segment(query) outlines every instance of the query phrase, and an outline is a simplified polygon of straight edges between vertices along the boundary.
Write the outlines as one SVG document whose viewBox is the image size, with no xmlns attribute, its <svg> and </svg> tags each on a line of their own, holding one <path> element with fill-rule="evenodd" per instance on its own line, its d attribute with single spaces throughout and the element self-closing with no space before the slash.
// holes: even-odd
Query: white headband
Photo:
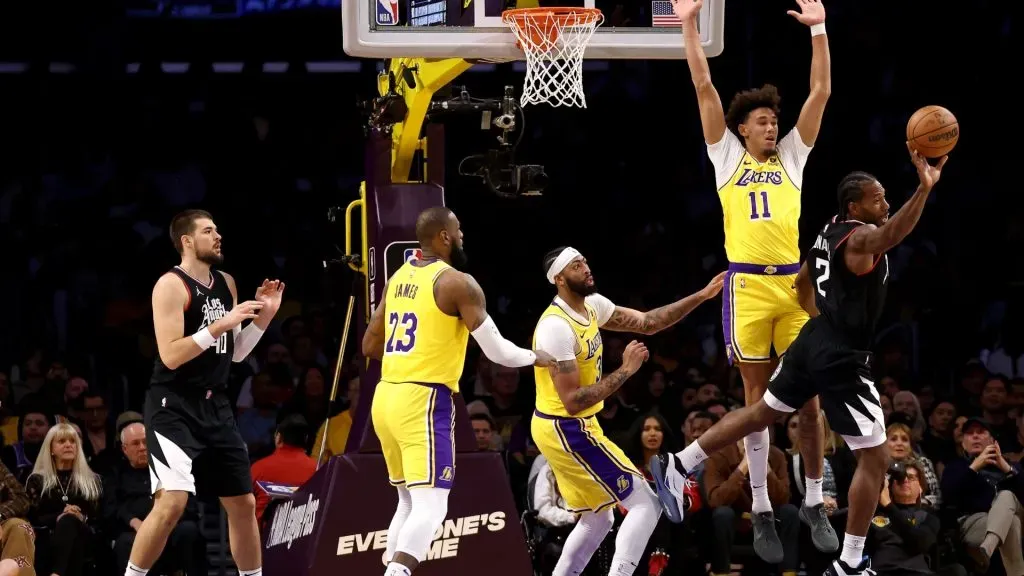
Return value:
<svg viewBox="0 0 1024 576">
<path fill-rule="evenodd" d="M 555 258 L 547 271 L 547 279 L 551 284 L 555 284 L 555 276 L 561 272 L 568 264 L 581 255 L 579 251 L 571 247 L 567 247 Z"/>
</svg>

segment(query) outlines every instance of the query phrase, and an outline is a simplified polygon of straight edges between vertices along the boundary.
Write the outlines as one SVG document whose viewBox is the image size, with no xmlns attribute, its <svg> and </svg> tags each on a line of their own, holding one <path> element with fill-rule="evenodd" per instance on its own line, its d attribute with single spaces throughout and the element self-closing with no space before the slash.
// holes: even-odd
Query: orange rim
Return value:
<svg viewBox="0 0 1024 576">
<path fill-rule="evenodd" d="M 603 15 L 599 9 L 593 8 L 563 7 L 539 7 L 537 8 L 528 8 L 510 9 L 503 12 L 502 17 L 503 22 L 507 24 L 514 23 L 521 30 L 527 21 L 555 21 L 560 26 L 573 26 L 590 24 L 601 19 Z"/>
</svg>

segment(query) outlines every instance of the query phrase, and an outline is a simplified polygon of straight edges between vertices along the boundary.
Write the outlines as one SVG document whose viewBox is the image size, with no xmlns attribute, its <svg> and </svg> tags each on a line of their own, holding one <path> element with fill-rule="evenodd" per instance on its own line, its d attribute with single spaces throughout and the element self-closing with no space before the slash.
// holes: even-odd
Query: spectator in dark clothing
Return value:
<svg viewBox="0 0 1024 576">
<path fill-rule="evenodd" d="M 83 437 L 83 450 L 91 469 L 101 476 L 106 475 L 118 461 L 117 442 L 113 428 L 108 421 L 108 405 L 103 395 L 87 389 L 71 402 L 72 415 L 81 421 Z"/>
<path fill-rule="evenodd" d="M 878 574 L 884 576 L 910 576 L 936 573 L 928 563 L 929 554 L 936 544 L 940 530 L 940 517 L 921 499 L 925 492 L 925 470 L 915 459 L 902 464 L 895 464 L 881 492 L 878 507 L 868 535 L 867 551 L 872 560 L 872 569 Z M 951 576 L 966 574 L 962 566 L 956 565 L 941 572 Z"/>
<path fill-rule="evenodd" d="M 1021 508 L 1020 498 L 1024 490 L 1024 476 L 1004 458 L 988 423 L 981 419 L 969 418 L 963 424 L 962 448 L 966 456 L 952 461 L 946 467 L 942 483 L 943 493 L 947 495 L 947 503 L 958 518 L 961 536 L 968 552 L 984 573 L 994 550 L 999 549 L 1007 575 L 1024 575 L 1021 523 L 1024 512 Z"/>
<path fill-rule="evenodd" d="M 143 521 L 152 509 L 153 504 L 144 425 L 138 421 L 124 427 L 121 432 L 120 445 L 125 457 L 115 464 L 113 471 L 107 474 L 104 480 L 104 498 L 103 513 L 106 526 L 114 542 L 114 553 L 116 564 L 115 574 L 125 573 L 136 534 Z M 189 496 L 185 512 L 171 533 L 168 542 L 152 573 L 171 572 L 179 569 L 188 574 L 199 573 L 199 560 L 202 555 L 196 546 L 200 538 L 198 523 L 198 508 L 194 495 Z"/>
<path fill-rule="evenodd" d="M 54 413 L 45 399 L 40 394 L 32 394 L 24 397 L 18 406 L 20 415 L 17 427 L 18 434 L 17 441 L 9 444 L 0 451 L 0 458 L 4 464 L 23 486 L 32 472 L 33 466 L 42 446 L 42 442 L 50 428 L 56 423 Z"/>
</svg>

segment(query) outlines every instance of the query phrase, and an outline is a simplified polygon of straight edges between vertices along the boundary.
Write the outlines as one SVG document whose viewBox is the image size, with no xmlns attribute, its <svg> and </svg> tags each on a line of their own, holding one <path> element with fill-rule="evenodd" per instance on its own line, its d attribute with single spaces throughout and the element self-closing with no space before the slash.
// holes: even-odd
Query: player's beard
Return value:
<svg viewBox="0 0 1024 576">
<path fill-rule="evenodd" d="M 197 252 L 196 259 L 210 266 L 220 265 L 223 261 L 223 255 L 217 253 L 211 249 L 211 250 L 203 252 Z"/>
<path fill-rule="evenodd" d="M 468 262 L 468 257 L 462 246 L 453 244 L 450 257 L 452 267 L 458 270 L 464 270 Z"/>
<path fill-rule="evenodd" d="M 596 293 L 596 284 L 587 285 L 585 280 L 579 281 L 571 280 L 567 278 L 566 283 L 567 288 L 577 295 L 584 297 Z"/>
</svg>

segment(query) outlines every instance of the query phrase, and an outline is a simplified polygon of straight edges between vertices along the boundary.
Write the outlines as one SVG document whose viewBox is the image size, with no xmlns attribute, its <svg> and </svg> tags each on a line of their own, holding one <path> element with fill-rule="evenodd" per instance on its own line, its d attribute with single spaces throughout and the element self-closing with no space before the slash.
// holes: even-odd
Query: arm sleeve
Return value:
<svg viewBox="0 0 1024 576">
<path fill-rule="evenodd" d="M 538 323 L 536 334 L 536 340 L 537 348 L 552 355 L 556 361 L 568 361 L 576 359 L 576 338 L 569 324 L 563 319 L 556 316 L 547 316 Z"/>
<path fill-rule="evenodd" d="M 602 326 L 613 316 L 616 306 L 612 301 L 602 295 L 594 293 L 586 297 L 586 302 L 595 308 L 597 314 L 598 326 Z"/>
<path fill-rule="evenodd" d="M 235 363 L 243 362 L 256 346 L 265 331 L 261 329 L 253 322 L 251 322 L 242 330 L 239 325 L 233 328 L 234 347 L 232 359 Z"/>
<path fill-rule="evenodd" d="M 721 189 L 728 181 L 736 170 L 745 152 L 742 142 L 732 131 L 727 128 L 723 137 L 714 144 L 707 145 L 708 156 L 715 168 L 716 180 L 716 188 Z"/>
<path fill-rule="evenodd" d="M 504 338 L 489 315 L 486 320 L 475 330 L 471 333 L 488 359 L 496 363 L 509 367 L 520 367 L 532 365 L 536 360 L 536 356 L 533 351 L 521 348 Z"/>
<path fill-rule="evenodd" d="M 812 148 L 805 144 L 799 134 L 798 130 L 794 127 L 778 144 L 778 153 L 780 161 L 788 176 L 797 188 L 802 188 L 802 178 L 805 165 Z"/>
</svg>

